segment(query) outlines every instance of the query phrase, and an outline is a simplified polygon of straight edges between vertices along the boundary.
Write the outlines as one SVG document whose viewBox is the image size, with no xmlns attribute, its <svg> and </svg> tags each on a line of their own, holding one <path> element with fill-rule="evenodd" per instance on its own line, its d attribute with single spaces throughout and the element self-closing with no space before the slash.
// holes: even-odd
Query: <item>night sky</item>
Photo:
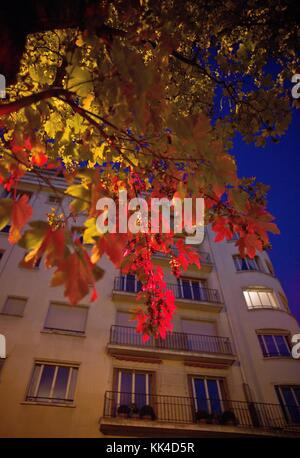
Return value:
<svg viewBox="0 0 300 458">
<path fill-rule="evenodd" d="M 281 234 L 270 237 L 272 248 L 270 255 L 276 274 L 281 282 L 288 299 L 291 311 L 295 314 L 300 322 L 300 297 L 299 293 L 300 281 L 300 217 L 299 213 L 300 209 L 299 201 L 300 197 L 300 111 L 294 113 L 292 122 L 287 132 L 278 143 L 269 142 L 265 147 L 261 148 L 246 144 L 238 137 L 234 143 L 233 152 L 237 159 L 239 176 L 254 176 L 260 181 L 271 186 L 268 195 L 268 210 L 276 217 L 275 221 L 279 227 Z"/>
</svg>

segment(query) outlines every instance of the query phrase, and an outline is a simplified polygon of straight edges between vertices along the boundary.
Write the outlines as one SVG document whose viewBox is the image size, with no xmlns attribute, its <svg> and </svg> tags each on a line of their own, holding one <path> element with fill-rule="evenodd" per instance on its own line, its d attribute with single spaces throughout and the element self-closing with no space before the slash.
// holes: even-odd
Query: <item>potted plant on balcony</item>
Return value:
<svg viewBox="0 0 300 458">
<path fill-rule="evenodd" d="M 221 419 L 220 415 L 216 413 L 212 413 L 208 415 L 207 423 L 212 424 L 219 424 Z"/>
<path fill-rule="evenodd" d="M 130 409 L 128 405 L 124 404 L 122 404 L 117 408 L 117 412 L 118 416 L 126 418 L 128 418 L 128 417 L 130 413 Z"/>
<path fill-rule="evenodd" d="M 204 410 L 200 410 L 196 412 L 195 417 L 197 423 L 207 423 L 209 420 L 210 416 L 208 412 Z"/>
<path fill-rule="evenodd" d="M 153 408 L 149 405 L 144 405 L 140 410 L 140 418 L 143 419 L 148 419 L 155 420 L 156 418 L 156 416 Z"/>
<path fill-rule="evenodd" d="M 138 418 L 140 413 L 140 411 L 136 404 L 135 403 L 131 403 L 133 404 L 130 404 L 130 417 L 133 418 Z"/>
<path fill-rule="evenodd" d="M 226 425 L 231 425 L 236 426 L 238 423 L 237 419 L 235 415 L 231 410 L 226 410 L 228 411 L 224 411 L 221 416 L 221 424 Z"/>
</svg>

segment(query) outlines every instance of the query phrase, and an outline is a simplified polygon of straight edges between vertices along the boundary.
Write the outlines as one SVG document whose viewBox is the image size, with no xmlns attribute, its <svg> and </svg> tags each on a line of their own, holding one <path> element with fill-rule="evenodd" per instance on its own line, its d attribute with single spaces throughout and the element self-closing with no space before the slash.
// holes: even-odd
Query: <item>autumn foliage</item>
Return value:
<svg viewBox="0 0 300 458">
<path fill-rule="evenodd" d="M 159 251 L 169 256 L 172 273 L 177 277 L 193 263 L 201 269 L 201 260 L 192 247 L 170 234 L 99 234 L 95 223 L 98 213 L 95 202 L 102 197 L 117 198 L 119 190 L 126 189 L 130 198 L 142 195 L 150 197 L 203 197 L 205 201 L 205 219 L 216 234 L 216 241 L 230 240 L 235 232 L 239 234 L 237 245 L 242 256 L 254 257 L 256 251 L 265 249 L 269 243 L 268 233 L 278 230 L 266 208 L 266 187 L 254 179 L 238 177 L 235 159 L 230 152 L 233 136 L 239 131 L 245 140 L 261 145 L 268 140 L 278 141 L 288 126 L 292 104 L 284 83 L 298 62 L 291 37 L 298 36 L 298 25 L 289 23 L 289 39 L 284 25 L 268 49 L 266 38 L 274 34 L 281 13 L 278 1 L 278 18 L 270 1 L 264 8 L 254 1 L 244 10 L 241 2 L 225 2 L 218 6 L 201 2 L 161 2 L 102 2 L 91 2 L 86 10 L 84 26 L 52 29 L 29 33 L 16 82 L 7 88 L 7 97 L 0 106 L 0 181 L 2 188 L 11 194 L 0 199 L 0 229 L 10 223 L 9 242 L 20 244 L 26 251 L 25 263 L 31 264 L 42 258 L 46 268 L 53 268 L 52 286 L 62 285 L 71 303 L 75 304 L 88 294 L 96 301 L 95 282 L 104 274 L 98 263 L 104 254 L 123 272 L 135 274 L 142 285 L 138 298 L 144 304 L 136 308 L 137 330 L 147 336 L 164 337 L 172 328 L 172 318 L 175 308 L 175 298 L 165 283 L 162 269 L 152 262 L 153 253 Z M 25 194 L 19 198 L 17 192 L 20 181 L 28 171 L 35 174 L 38 180 L 55 195 L 70 199 L 67 212 L 60 204 L 41 221 L 31 221 L 32 209 Z M 83 241 L 72 233 L 71 224 L 84 218 Z M 57 176 L 65 179 L 65 191 L 54 187 L 51 180 Z M 277 61 L 280 69 L 272 74 L 267 72 L 266 65 L 270 60 Z M 260 24 L 259 34 L 255 24 Z"/>
</svg>

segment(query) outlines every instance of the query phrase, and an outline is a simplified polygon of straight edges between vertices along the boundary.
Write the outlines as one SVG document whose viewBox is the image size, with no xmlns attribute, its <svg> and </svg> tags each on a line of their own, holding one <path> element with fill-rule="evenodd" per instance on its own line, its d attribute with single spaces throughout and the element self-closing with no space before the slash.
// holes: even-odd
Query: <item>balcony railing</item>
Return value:
<svg viewBox="0 0 300 458">
<path fill-rule="evenodd" d="M 147 419 L 154 421 L 173 423 L 192 424 L 200 423 L 224 425 L 229 425 L 238 428 L 258 428 L 276 432 L 287 431 L 300 434 L 300 422 L 293 422 L 293 418 L 300 418 L 300 407 L 292 406 L 284 406 L 284 410 L 279 404 L 256 403 L 252 402 L 226 400 L 220 399 L 184 397 L 164 395 L 139 394 L 111 391 L 105 392 L 104 412 L 103 417 L 127 417 L 129 422 L 133 418 L 142 420 Z M 287 412 L 294 412 L 294 417 L 290 417 Z M 148 404 L 145 404 L 147 399 Z"/>
<path fill-rule="evenodd" d="M 196 249 L 195 251 L 197 251 L 200 256 L 200 263 L 204 264 L 213 265 L 212 259 L 211 258 L 210 253 L 201 251 Z M 170 256 L 167 254 L 159 251 L 155 251 L 153 255 L 155 256 L 153 257 L 159 258 L 168 259 Z"/>
<path fill-rule="evenodd" d="M 182 288 L 179 284 L 173 283 L 167 283 L 167 289 L 173 291 L 176 299 L 185 299 L 197 302 L 221 303 L 221 298 L 218 290 L 204 287 L 200 286 L 195 291 L 192 287 L 188 287 Z M 124 277 L 116 277 L 114 280 L 114 291 L 122 291 L 132 293 L 138 293 L 141 289 L 141 283 L 138 281 L 130 279 L 129 282 L 124 275 Z"/>
<path fill-rule="evenodd" d="M 179 332 L 173 332 L 167 335 L 166 339 L 160 339 L 150 338 L 146 343 L 142 341 L 142 336 L 136 332 L 135 327 L 112 325 L 110 333 L 110 344 L 117 345 L 137 347 L 159 349 L 175 351 L 181 351 L 199 353 L 209 353 L 227 355 L 232 355 L 233 353 L 229 338 L 225 337 L 183 333 Z"/>
</svg>

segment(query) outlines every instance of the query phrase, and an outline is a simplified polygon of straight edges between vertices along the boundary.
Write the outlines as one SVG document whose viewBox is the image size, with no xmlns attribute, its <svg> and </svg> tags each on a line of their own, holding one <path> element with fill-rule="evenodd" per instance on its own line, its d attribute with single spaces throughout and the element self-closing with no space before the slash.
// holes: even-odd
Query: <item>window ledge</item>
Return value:
<svg viewBox="0 0 300 458">
<path fill-rule="evenodd" d="M 289 311 L 282 309 L 278 308 L 266 307 L 258 307 L 256 308 L 248 308 L 246 309 L 250 312 L 257 311 L 273 311 L 286 313 L 292 316 L 294 315 Z"/>
<path fill-rule="evenodd" d="M 2 312 L 1 310 L 0 315 L 15 317 L 21 318 L 25 316 L 22 314 L 13 314 L 5 312 Z"/>
<path fill-rule="evenodd" d="M 291 360 L 300 361 L 295 358 L 294 359 L 291 355 L 289 356 L 275 356 L 263 357 L 263 361 L 270 360 Z"/>
<path fill-rule="evenodd" d="M 66 331 L 53 329 L 43 329 L 42 328 L 41 333 L 49 334 L 53 334 L 64 335 L 75 337 L 86 337 L 86 333 L 78 333 L 74 331 Z"/>
<path fill-rule="evenodd" d="M 236 270 L 234 271 L 238 274 L 249 273 L 258 273 L 266 275 L 269 277 L 276 279 L 277 279 L 276 275 L 271 274 L 267 272 L 258 270 Z"/>
<path fill-rule="evenodd" d="M 55 407 L 74 408 L 77 406 L 74 404 L 69 404 L 49 402 L 50 403 L 44 402 L 39 402 L 27 401 L 23 401 L 19 404 L 24 405 L 29 405 L 42 406 Z"/>
</svg>

